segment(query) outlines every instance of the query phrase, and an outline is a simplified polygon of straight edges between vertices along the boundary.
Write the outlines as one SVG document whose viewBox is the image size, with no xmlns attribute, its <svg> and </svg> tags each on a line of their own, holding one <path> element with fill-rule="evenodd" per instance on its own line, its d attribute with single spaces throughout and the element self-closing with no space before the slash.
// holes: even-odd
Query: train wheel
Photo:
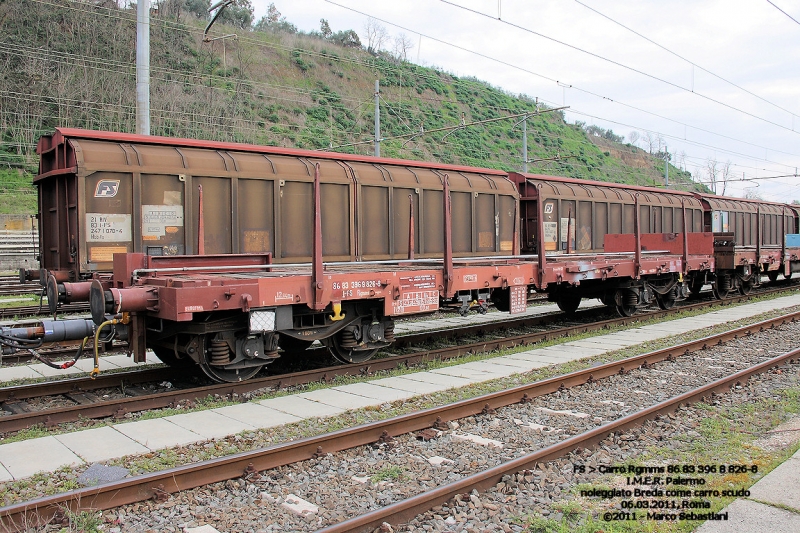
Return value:
<svg viewBox="0 0 800 533">
<path fill-rule="evenodd" d="M 579 306 L 582 298 L 578 295 L 566 293 L 560 296 L 556 302 L 559 309 L 565 313 L 569 314 L 573 314 L 577 310 Z"/>
<path fill-rule="evenodd" d="M 236 382 L 243 381 L 253 378 L 262 369 L 264 365 L 237 369 L 225 369 L 221 367 L 212 365 L 205 363 L 200 363 L 200 368 L 208 377 L 217 382 Z"/>
<path fill-rule="evenodd" d="M 739 287 L 739 291 L 741 295 L 749 295 L 752 290 L 755 283 L 753 280 L 744 281 L 743 279 Z"/>
<path fill-rule="evenodd" d="M 663 310 L 667 310 L 675 306 L 676 300 L 676 289 L 674 288 L 664 295 L 657 294 L 656 297 L 657 303 L 659 308 Z"/>
<path fill-rule="evenodd" d="M 636 292 L 631 290 L 624 290 L 622 291 L 618 291 L 614 301 L 619 301 L 623 302 L 620 304 L 614 303 L 618 314 L 622 317 L 630 317 L 637 311 L 638 296 Z"/>
<path fill-rule="evenodd" d="M 343 346 L 343 342 L 346 332 L 340 332 L 327 339 L 325 343 L 333 357 L 344 363 L 362 363 L 371 359 L 379 351 L 376 349 L 357 350 L 347 346 Z"/>
<path fill-rule="evenodd" d="M 712 285 L 712 291 L 716 299 L 723 299 L 727 298 L 732 290 L 731 284 L 731 280 L 730 276 L 724 275 L 719 275 L 715 281 Z"/>
<path fill-rule="evenodd" d="M 313 341 L 299 339 L 285 335 L 281 335 L 279 342 L 279 345 L 281 349 L 288 353 L 299 353 L 304 351 L 312 345 Z"/>
<path fill-rule="evenodd" d="M 784 275 L 784 278 L 787 280 L 791 279 L 793 273 L 790 271 L 788 275 Z"/>
<path fill-rule="evenodd" d="M 775 271 L 768 271 L 767 274 L 768 279 L 772 282 L 778 281 L 777 280 L 779 273 L 776 269 Z"/>
</svg>

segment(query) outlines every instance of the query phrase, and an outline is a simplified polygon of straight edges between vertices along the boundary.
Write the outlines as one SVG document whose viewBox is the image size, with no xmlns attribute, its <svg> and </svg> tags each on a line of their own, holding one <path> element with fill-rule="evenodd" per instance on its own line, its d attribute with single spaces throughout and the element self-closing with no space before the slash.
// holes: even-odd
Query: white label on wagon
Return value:
<svg viewBox="0 0 800 533">
<path fill-rule="evenodd" d="M 132 240 L 131 223 L 131 214 L 86 213 L 87 242 L 129 242 Z"/>
</svg>

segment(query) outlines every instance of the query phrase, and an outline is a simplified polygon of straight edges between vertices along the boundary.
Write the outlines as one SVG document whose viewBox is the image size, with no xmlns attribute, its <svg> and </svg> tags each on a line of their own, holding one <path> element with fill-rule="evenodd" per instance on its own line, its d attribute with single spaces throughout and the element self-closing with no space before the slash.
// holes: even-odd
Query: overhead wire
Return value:
<svg viewBox="0 0 800 533">
<path fill-rule="evenodd" d="M 800 21 L 799 21 L 790 15 L 785 11 L 775 4 L 770 0 L 766 0 L 766 1 L 785 15 L 789 18 L 796 23 L 800 25 Z"/>
<path fill-rule="evenodd" d="M 756 119 L 791 132 L 800 134 L 800 132 L 765 118 L 759 116 L 716 99 L 654 75 L 637 68 L 626 65 L 620 62 L 552 37 L 546 35 L 509 21 L 496 18 L 492 16 L 470 8 L 456 4 L 448 0 L 439 0 L 441 2 L 509 26 L 551 41 L 561 45 L 638 74 L 681 90 Z"/>
<path fill-rule="evenodd" d="M 409 28 L 366 13 L 330 0 L 323 0 L 326 2 L 336 6 L 379 21 L 410 32 L 416 33 L 431 40 L 491 61 L 557 84 L 563 87 L 563 83 L 556 79 L 492 56 L 444 40 Z M 767 149 L 767 147 L 732 137 L 671 118 L 594 92 L 571 84 L 567 86 L 572 89 L 622 106 L 640 112 L 692 129 L 763 149 Z M 800 154 L 778 150 L 771 150 L 799 158 Z M 554 102 L 548 102 L 554 106 L 559 105 Z"/>
<path fill-rule="evenodd" d="M 586 4 L 580 0 L 573 0 L 578 4 L 645 40 L 674 56 L 724 82 L 764 102 L 773 106 L 794 116 L 800 116 L 796 113 L 781 106 L 729 80 L 703 67 L 691 60 L 681 55 L 641 33 L 625 25 L 611 17 Z"/>
</svg>

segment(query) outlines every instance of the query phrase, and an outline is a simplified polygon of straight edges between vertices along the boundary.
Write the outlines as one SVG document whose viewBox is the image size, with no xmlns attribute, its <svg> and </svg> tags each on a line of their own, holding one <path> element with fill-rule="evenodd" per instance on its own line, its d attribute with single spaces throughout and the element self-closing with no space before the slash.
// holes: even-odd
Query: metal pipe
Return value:
<svg viewBox="0 0 800 533">
<path fill-rule="evenodd" d="M 375 80 L 375 91 L 374 95 L 375 105 L 375 117 L 374 121 L 375 137 L 375 144 L 374 153 L 375 157 L 380 157 L 380 144 L 381 140 L 380 131 L 380 107 L 379 103 L 380 97 L 380 93 L 379 80 Z"/>
<path fill-rule="evenodd" d="M 137 0 L 137 31 L 136 54 L 136 121 L 137 133 L 141 135 L 150 135 L 150 25 L 149 20 L 150 0 Z"/>
</svg>

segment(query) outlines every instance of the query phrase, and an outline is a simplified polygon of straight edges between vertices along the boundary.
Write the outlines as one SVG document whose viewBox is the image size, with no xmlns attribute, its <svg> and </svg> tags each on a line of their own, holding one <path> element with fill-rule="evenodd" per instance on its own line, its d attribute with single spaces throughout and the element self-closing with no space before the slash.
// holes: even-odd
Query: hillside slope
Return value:
<svg viewBox="0 0 800 533">
<path fill-rule="evenodd" d="M 373 55 L 360 48 L 341 46 L 319 36 L 243 30 L 216 24 L 211 35 L 223 38 L 203 43 L 202 34 L 205 23 L 184 12 L 154 13 L 151 20 L 151 120 L 152 134 L 372 154 L 375 79 L 380 81 L 382 155 L 511 170 L 522 169 L 522 130 L 517 117 L 433 133 L 432 130 L 537 111 L 534 99 L 511 95 L 487 83 L 398 60 L 385 53 Z M 15 169 L 10 180 L 8 170 L 0 170 L 0 195 L 17 186 L 17 170 L 36 171 L 35 143 L 39 136 L 61 126 L 128 132 L 135 132 L 135 9 L 119 9 L 114 2 L 63 0 L 0 0 L 0 60 L 3 66 L 0 82 L 0 169 Z M 529 171 L 589 179 L 649 185 L 663 185 L 663 161 L 637 148 L 588 134 L 582 126 L 565 123 L 563 112 L 551 111 L 527 119 Z M 670 167 L 670 181 L 692 185 L 689 174 Z"/>
</svg>

